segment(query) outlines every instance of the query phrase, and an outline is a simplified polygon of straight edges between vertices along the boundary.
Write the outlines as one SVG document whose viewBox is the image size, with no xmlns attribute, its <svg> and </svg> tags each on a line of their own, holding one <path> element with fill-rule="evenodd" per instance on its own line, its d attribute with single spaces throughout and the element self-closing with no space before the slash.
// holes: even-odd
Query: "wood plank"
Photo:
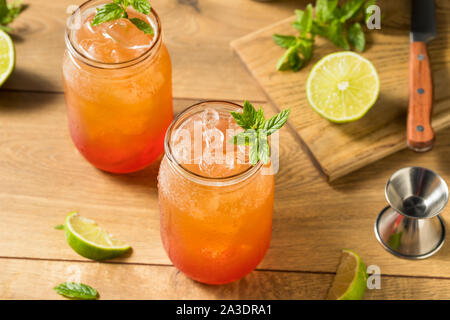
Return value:
<svg viewBox="0 0 450 320">
<path fill-rule="evenodd" d="M 219 286 L 208 286 L 193 281 L 182 274 L 173 267 L 142 265 L 129 265 L 105 263 L 89 263 L 31 260 L 9 259 L 0 258 L 0 299 L 64 299 L 55 293 L 52 289 L 55 285 L 65 281 L 79 281 L 91 285 L 99 291 L 101 299 L 178 299 L 182 300 L 191 299 L 324 299 L 334 276 L 333 274 L 323 274 L 288 272 L 258 271 L 253 272 L 241 280 L 231 284 Z M 402 278 L 387 276 L 381 277 L 381 289 L 367 290 L 364 299 L 450 299 L 450 279 L 412 278 Z"/>
<path fill-rule="evenodd" d="M 264 4 L 247 0 L 223 1 L 219 0 L 207 1 L 201 0 L 197 2 L 197 9 L 180 0 L 153 0 L 152 4 L 161 17 L 165 40 L 171 54 L 173 65 L 173 80 L 174 96 L 188 98 L 244 99 L 265 100 L 265 96 L 234 54 L 229 46 L 230 41 L 292 14 L 296 1 L 292 0 L 284 1 L 282 5 L 276 3 Z M 3 88 L 22 90 L 62 92 L 61 73 L 62 56 L 65 48 L 64 33 L 66 20 L 69 16 L 66 12 L 69 5 L 82 4 L 84 0 L 61 0 L 57 1 L 33 0 L 29 7 L 14 23 L 17 59 L 16 70 Z"/>
<path fill-rule="evenodd" d="M 156 184 L 157 164 L 139 173 L 121 176 L 106 174 L 95 169 L 82 158 L 73 146 L 67 130 L 63 94 L 37 94 L 13 92 L 0 92 L 0 212 L 0 243 L 7 244 L 0 247 L 0 256 L 74 260 L 84 261 L 68 247 L 61 232 L 52 227 L 61 223 L 68 211 L 79 210 L 81 214 L 97 221 L 108 230 L 134 247 L 134 253 L 117 261 L 126 263 L 171 264 L 161 245 L 159 234 L 159 215 L 157 203 Z M 450 129 L 439 133 L 434 151 L 424 154 L 418 154 L 405 150 L 329 184 L 320 175 L 287 127 L 283 128 L 280 135 L 281 170 L 276 177 L 275 209 L 271 247 L 259 268 L 277 270 L 335 272 L 341 248 L 351 248 L 360 254 L 366 263 L 378 265 L 384 274 L 450 277 L 450 247 L 447 243 L 438 254 L 425 261 L 412 261 L 397 259 L 383 250 L 374 237 L 373 224 L 377 215 L 386 204 L 383 192 L 385 182 L 394 171 L 404 166 L 421 165 L 435 170 L 450 182 Z M 195 101 L 175 99 L 175 110 L 182 110 Z M 275 111 L 270 105 L 263 105 L 269 116 Z M 448 207 L 443 214 L 444 219 L 448 219 L 450 211 Z"/>
<path fill-rule="evenodd" d="M 0 278 L 0 299 L 64 299 L 51 290 L 55 285 L 71 279 L 79 274 L 81 282 L 91 285 L 99 291 L 102 299 L 249 299 L 320 299 L 325 297 L 328 287 L 332 280 L 332 275 L 300 274 L 277 272 L 254 272 L 240 281 L 228 285 L 218 286 L 209 286 L 192 281 L 173 267 L 157 266 L 68 262 L 0 259 L 0 264 L 2 271 Z M 30 287 L 30 279 L 34 285 Z"/>
<path fill-rule="evenodd" d="M 379 1 L 384 17 L 381 30 L 368 31 L 368 48 L 362 55 L 373 62 L 379 74 L 381 83 L 381 92 L 376 104 L 361 120 L 346 124 L 334 124 L 323 118 L 312 109 L 307 101 L 304 85 L 312 67 L 318 60 L 327 54 L 340 50 L 328 41 L 317 37 L 313 59 L 301 72 L 278 72 L 275 67 L 278 60 L 284 51 L 273 43 L 272 34 L 295 34 L 291 24 L 296 18 L 292 17 L 232 42 L 232 45 L 273 102 L 280 108 L 291 107 L 290 123 L 311 152 L 314 159 L 330 180 L 334 180 L 406 147 L 406 112 L 408 104 L 409 36 L 409 1 L 403 1 Z M 434 95 L 435 99 L 433 121 L 433 126 L 436 132 L 450 125 L 450 97 L 448 89 L 450 85 L 450 23 L 450 8 L 447 1 L 437 1 L 438 37 L 428 45 L 435 87 Z"/>
</svg>

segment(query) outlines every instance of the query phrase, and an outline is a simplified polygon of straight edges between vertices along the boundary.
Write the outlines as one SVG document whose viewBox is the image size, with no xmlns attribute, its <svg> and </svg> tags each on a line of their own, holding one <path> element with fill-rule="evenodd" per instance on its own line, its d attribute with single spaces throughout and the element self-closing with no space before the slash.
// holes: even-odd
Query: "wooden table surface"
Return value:
<svg viewBox="0 0 450 320">
<path fill-rule="evenodd" d="M 425 154 L 402 151 L 329 184 L 324 179 L 303 150 L 294 131 L 287 127 L 282 129 L 280 136 L 280 170 L 277 176 L 272 241 L 269 251 L 257 270 L 238 282 L 222 286 L 208 286 L 194 282 L 173 268 L 160 242 L 156 182 L 158 163 L 139 173 L 119 176 L 100 172 L 85 161 L 72 144 L 68 131 L 61 79 L 61 63 L 64 46 L 63 37 L 68 5 L 82 2 L 74 0 L 32 0 L 28 9 L 14 24 L 17 59 L 16 71 L 0 91 L 0 299 L 59 299 L 52 289 L 56 284 L 76 277 L 98 289 L 102 298 L 161 299 L 320 299 L 324 298 L 333 278 L 342 248 L 354 248 L 368 265 L 378 265 L 381 270 L 381 289 L 367 291 L 365 299 L 450 299 L 450 246 L 446 243 L 438 254 L 427 260 L 411 261 L 396 258 L 384 251 L 375 239 L 373 225 L 376 216 L 386 204 L 383 192 L 385 182 L 394 171 L 404 166 L 419 165 L 434 169 L 450 182 L 450 129 L 438 134 L 436 148 Z M 246 98 L 263 107 L 268 114 L 275 112 L 264 94 L 230 48 L 230 41 L 292 15 L 293 8 L 305 6 L 301 1 L 278 1 L 271 3 L 260 3 L 247 0 L 151 0 L 161 17 L 165 39 L 172 57 L 174 70 L 174 103 L 176 113 L 201 99 L 224 99 L 241 102 Z M 54 226 L 61 223 L 68 212 L 74 210 L 95 220 L 113 234 L 133 245 L 133 254 L 107 262 L 93 262 L 78 256 L 66 243 L 62 231 L 55 230 Z M 449 220 L 449 208 L 443 211 L 444 219 Z M 399 28 L 409 28 L 403 23 Z"/>
</svg>

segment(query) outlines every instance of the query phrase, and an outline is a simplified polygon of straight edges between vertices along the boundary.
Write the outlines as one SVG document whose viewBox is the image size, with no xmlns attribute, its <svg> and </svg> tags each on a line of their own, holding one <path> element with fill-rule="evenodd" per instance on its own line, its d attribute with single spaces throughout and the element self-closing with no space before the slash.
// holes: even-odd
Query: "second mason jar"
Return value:
<svg viewBox="0 0 450 320">
<path fill-rule="evenodd" d="M 245 163 L 245 157 L 240 157 L 236 146 L 227 145 L 231 141 L 230 129 L 240 130 L 229 111 L 241 112 L 243 108 L 233 103 L 220 101 L 209 101 L 192 106 L 178 116 L 166 132 L 165 154 L 160 167 L 158 182 L 161 229 L 161 235 L 165 250 L 175 266 L 194 280 L 210 284 L 222 284 L 238 280 L 253 270 L 262 260 L 269 246 L 271 237 L 274 190 L 274 178 L 270 165 L 264 165 L 260 162 L 254 166 Z M 218 157 L 226 149 L 230 151 L 232 156 L 225 159 Z"/>
</svg>

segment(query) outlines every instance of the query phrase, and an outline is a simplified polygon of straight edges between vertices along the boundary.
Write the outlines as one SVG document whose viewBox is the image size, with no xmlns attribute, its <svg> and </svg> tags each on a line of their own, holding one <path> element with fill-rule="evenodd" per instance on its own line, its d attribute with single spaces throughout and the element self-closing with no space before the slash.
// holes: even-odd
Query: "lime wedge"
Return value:
<svg viewBox="0 0 450 320">
<path fill-rule="evenodd" d="M 326 56 L 314 65 L 307 80 L 306 87 L 307 98 L 313 109 L 325 118 L 332 122 L 341 123 L 354 121 L 359 119 L 364 116 L 377 100 L 380 86 L 378 74 L 371 62 L 354 52 L 345 51 L 330 54 Z"/>
<path fill-rule="evenodd" d="M 341 259 L 337 272 L 331 287 L 328 293 L 328 300 L 360 300 L 365 292 L 367 285 L 367 278 L 366 267 L 359 256 L 354 251 L 343 249 Z"/>
<path fill-rule="evenodd" d="M 111 259 L 119 256 L 130 250 L 132 248 L 127 244 L 114 238 L 104 230 L 98 226 L 96 222 L 82 217 L 76 212 L 72 212 L 67 215 L 65 222 L 65 233 L 67 242 L 75 252 L 86 258 L 94 260 L 100 260 Z"/>
<path fill-rule="evenodd" d="M 15 52 L 14 45 L 12 40 L 8 34 L 2 30 L 0 30 L 0 86 L 6 81 L 14 69 L 15 63 Z"/>
</svg>

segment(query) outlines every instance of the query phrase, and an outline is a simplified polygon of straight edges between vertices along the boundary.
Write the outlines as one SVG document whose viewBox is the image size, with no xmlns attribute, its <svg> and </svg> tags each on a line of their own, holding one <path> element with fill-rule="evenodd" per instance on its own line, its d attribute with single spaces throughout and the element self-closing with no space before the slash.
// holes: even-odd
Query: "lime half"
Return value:
<svg viewBox="0 0 450 320">
<path fill-rule="evenodd" d="M 65 231 L 66 239 L 71 248 L 83 257 L 94 260 L 100 260 L 111 259 L 119 256 L 130 250 L 132 248 L 127 244 L 114 238 L 104 230 L 98 226 L 96 222 L 82 217 L 76 212 L 72 212 L 67 215 L 65 222 Z"/>
<path fill-rule="evenodd" d="M 344 249 L 342 252 L 341 260 L 335 277 L 331 287 L 328 293 L 328 300 L 360 300 L 365 292 L 367 285 L 367 276 L 366 267 L 359 256 L 353 251 Z"/>
<path fill-rule="evenodd" d="M 330 121 L 340 123 L 349 122 L 357 120 L 364 116 L 377 100 L 380 86 L 379 79 L 376 69 L 370 61 L 353 52 L 346 51 L 329 54 L 322 59 L 313 67 L 307 80 L 306 89 L 308 100 L 314 110 L 322 116 Z"/>
<path fill-rule="evenodd" d="M 0 30 L 0 86 L 5 82 L 14 70 L 15 62 L 15 52 L 14 45 L 12 40 L 8 34 L 2 30 Z"/>
</svg>

